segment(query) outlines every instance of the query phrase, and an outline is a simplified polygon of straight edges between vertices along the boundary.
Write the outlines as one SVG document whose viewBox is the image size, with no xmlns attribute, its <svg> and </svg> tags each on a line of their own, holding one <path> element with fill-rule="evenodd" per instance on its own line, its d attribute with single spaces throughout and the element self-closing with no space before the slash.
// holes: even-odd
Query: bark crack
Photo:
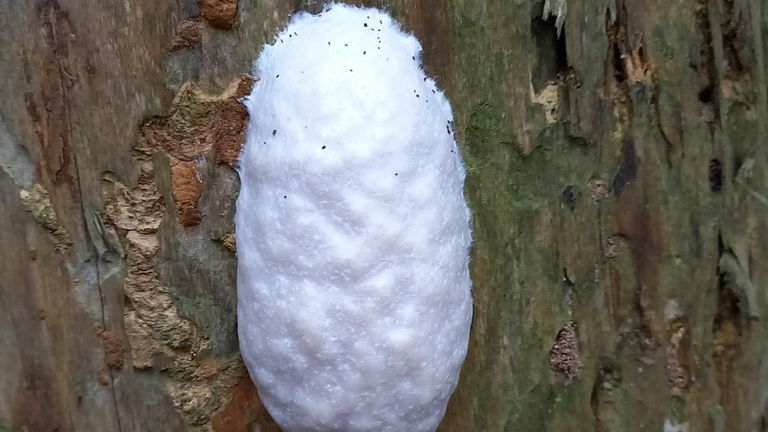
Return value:
<svg viewBox="0 0 768 432">
<path fill-rule="evenodd" d="M 68 91 L 69 83 L 64 80 L 65 75 L 72 80 L 76 79 L 67 71 L 58 46 L 62 43 L 67 44 L 66 39 L 61 37 L 58 19 L 62 12 L 59 5 L 55 0 L 46 4 L 47 8 L 45 20 L 50 27 L 50 35 L 53 43 L 52 50 L 58 73 L 58 83 L 61 95 L 64 119 L 66 123 L 67 142 L 72 144 L 73 140 L 71 110 Z M 82 191 L 82 185 L 77 154 L 67 154 L 70 150 L 65 147 L 63 156 L 65 160 L 71 156 L 77 188 L 76 192 L 79 203 L 79 207 L 86 235 L 88 236 L 90 253 L 95 259 L 94 263 L 99 297 L 101 321 L 102 326 L 107 329 L 103 289 L 99 262 L 101 258 L 99 255 L 86 221 L 87 212 L 85 206 Z M 122 428 L 117 397 L 114 384 L 114 376 L 111 368 L 106 367 L 106 371 L 109 375 L 112 400 L 118 432 L 122 432 Z M 61 172 L 66 169 L 66 164 L 59 168 Z"/>
</svg>

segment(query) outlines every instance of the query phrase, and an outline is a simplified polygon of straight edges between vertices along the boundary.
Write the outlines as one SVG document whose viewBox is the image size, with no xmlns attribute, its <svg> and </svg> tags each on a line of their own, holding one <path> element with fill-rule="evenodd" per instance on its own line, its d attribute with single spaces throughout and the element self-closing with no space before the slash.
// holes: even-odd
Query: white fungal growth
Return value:
<svg viewBox="0 0 768 432">
<path fill-rule="evenodd" d="M 265 406 L 285 431 L 434 431 L 443 416 L 466 354 L 472 313 L 468 264 L 471 241 L 470 214 L 463 195 L 465 172 L 452 129 L 452 113 L 447 99 L 420 67 L 420 45 L 414 37 L 404 33 L 389 15 L 377 10 L 334 5 L 319 15 L 296 15 L 285 30 L 260 54 L 255 71 L 260 80 L 245 101 L 250 114 L 246 145 L 239 164 L 242 184 L 237 204 L 236 226 L 238 253 L 238 322 L 241 351 Z"/>
</svg>

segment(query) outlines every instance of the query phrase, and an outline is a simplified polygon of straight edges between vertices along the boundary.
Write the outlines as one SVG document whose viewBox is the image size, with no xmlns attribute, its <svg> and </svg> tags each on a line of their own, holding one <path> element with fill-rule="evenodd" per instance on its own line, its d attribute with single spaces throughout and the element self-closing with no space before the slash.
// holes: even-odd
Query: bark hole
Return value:
<svg viewBox="0 0 768 432">
<path fill-rule="evenodd" d="M 621 376 L 613 360 L 608 358 L 604 358 L 594 382 L 590 396 L 590 403 L 592 415 L 595 421 L 594 432 L 603 432 L 610 429 L 611 425 L 610 421 L 604 422 L 603 415 L 604 411 L 613 403 L 610 395 L 612 391 L 621 385 Z"/>
<path fill-rule="evenodd" d="M 714 98 L 714 89 L 712 85 L 708 85 L 698 92 L 698 100 L 703 103 L 706 104 L 712 103 Z"/>
<path fill-rule="evenodd" d="M 738 419 L 739 388 L 735 381 L 735 377 L 738 372 L 737 367 L 743 330 L 742 304 L 736 288 L 730 280 L 728 273 L 718 265 L 717 272 L 717 296 L 716 313 L 712 324 L 713 346 L 713 352 L 712 356 L 715 369 L 715 377 L 719 393 L 719 402 L 725 411 L 728 430 L 739 430 Z M 721 256 L 732 253 L 723 242 L 722 237 L 718 235 L 718 245 Z"/>
<path fill-rule="evenodd" d="M 573 185 L 569 185 L 562 191 L 562 202 L 572 213 L 575 209 L 576 201 L 576 195 L 573 189 Z"/>
<path fill-rule="evenodd" d="M 625 19 L 626 11 L 623 5 L 617 12 L 616 20 L 612 20 L 610 8 L 606 13 L 606 26 L 608 39 L 610 43 L 609 50 L 609 58 L 612 75 L 616 83 L 623 84 L 628 78 L 628 72 L 625 66 L 623 45 L 625 41 L 626 30 L 625 27 Z"/>
<path fill-rule="evenodd" d="M 744 44 L 740 32 L 742 25 L 740 11 L 736 10 L 733 0 L 726 0 L 723 4 L 723 19 L 721 27 L 723 42 L 723 53 L 727 68 L 726 72 L 726 76 L 731 79 L 737 79 L 742 75 L 744 68 L 740 56 L 740 50 Z"/>
<path fill-rule="evenodd" d="M 722 188 L 723 174 L 722 168 L 722 164 L 719 159 L 715 158 L 710 160 L 709 165 L 709 180 L 710 190 L 713 192 L 720 192 Z"/>
<path fill-rule="evenodd" d="M 695 8 L 696 26 L 701 36 L 701 43 L 697 60 L 691 63 L 692 69 L 696 71 L 699 76 L 700 90 L 698 94 L 698 100 L 703 104 L 702 111 L 702 118 L 709 123 L 713 123 L 715 118 L 719 117 L 719 110 L 717 98 L 717 89 L 718 75 L 716 66 L 711 23 L 709 15 L 709 6 L 707 0 L 697 0 Z"/>
<path fill-rule="evenodd" d="M 558 77 L 566 75 L 569 68 L 567 55 L 566 40 L 564 33 L 559 36 L 556 24 L 556 16 L 551 16 L 546 19 L 539 17 L 534 18 L 531 23 L 531 32 L 534 44 L 534 59 L 532 68 L 532 84 L 535 92 L 538 93 L 549 83 L 558 81 Z"/>
<path fill-rule="evenodd" d="M 638 163 L 637 156 L 633 142 L 628 137 L 624 141 L 622 151 L 622 160 L 612 180 L 612 189 L 616 197 L 618 198 L 625 187 L 631 183 L 637 175 Z"/>
</svg>

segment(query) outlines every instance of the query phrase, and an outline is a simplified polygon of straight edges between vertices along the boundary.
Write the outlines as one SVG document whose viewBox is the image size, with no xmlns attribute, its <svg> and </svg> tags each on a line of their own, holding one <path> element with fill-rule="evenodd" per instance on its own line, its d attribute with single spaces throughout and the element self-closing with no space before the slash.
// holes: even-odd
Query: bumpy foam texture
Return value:
<svg viewBox="0 0 768 432">
<path fill-rule="evenodd" d="M 463 195 L 465 171 L 451 128 L 452 113 L 447 99 L 420 67 L 420 44 L 383 11 L 335 5 L 318 15 L 296 15 L 274 44 L 265 47 L 256 64 L 255 74 L 261 78 L 245 101 L 250 115 L 246 146 L 239 162 L 242 185 L 237 203 L 236 226 L 238 257 L 238 321 L 241 352 L 265 406 L 285 431 L 433 431 L 443 417 L 449 397 L 455 389 L 467 349 L 472 310 L 468 265 L 471 242 L 470 213 Z"/>
</svg>

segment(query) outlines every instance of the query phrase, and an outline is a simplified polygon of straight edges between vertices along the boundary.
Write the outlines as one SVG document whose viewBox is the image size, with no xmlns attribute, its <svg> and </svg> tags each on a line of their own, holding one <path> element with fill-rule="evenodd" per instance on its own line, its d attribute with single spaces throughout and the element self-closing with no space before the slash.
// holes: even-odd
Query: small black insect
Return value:
<svg viewBox="0 0 768 432">
<path fill-rule="evenodd" d="M 275 129 L 273 129 L 272 134 L 272 136 L 275 136 L 277 132 L 277 130 Z"/>
<path fill-rule="evenodd" d="M 393 174 L 396 176 L 398 176 L 398 173 Z"/>
<path fill-rule="evenodd" d="M 324 145 L 320 148 L 324 150 L 325 148 L 326 150 L 326 146 Z"/>
<path fill-rule="evenodd" d="M 363 55 L 366 55 L 366 51 L 363 51 Z"/>
<path fill-rule="evenodd" d="M 415 56 L 410 57 L 413 58 L 411 59 L 415 61 Z"/>
<path fill-rule="evenodd" d="M 287 197 L 287 195 L 283 195 L 285 196 L 282 198 L 286 199 Z"/>
<path fill-rule="evenodd" d="M 277 74 L 275 78 L 279 78 L 280 74 Z"/>
<path fill-rule="evenodd" d="M 446 129 L 448 134 L 450 135 L 451 133 L 450 126 L 448 125 L 446 125 Z"/>
<path fill-rule="evenodd" d="M 368 27 L 368 24 L 366 23 L 364 23 L 364 27 Z"/>
</svg>

